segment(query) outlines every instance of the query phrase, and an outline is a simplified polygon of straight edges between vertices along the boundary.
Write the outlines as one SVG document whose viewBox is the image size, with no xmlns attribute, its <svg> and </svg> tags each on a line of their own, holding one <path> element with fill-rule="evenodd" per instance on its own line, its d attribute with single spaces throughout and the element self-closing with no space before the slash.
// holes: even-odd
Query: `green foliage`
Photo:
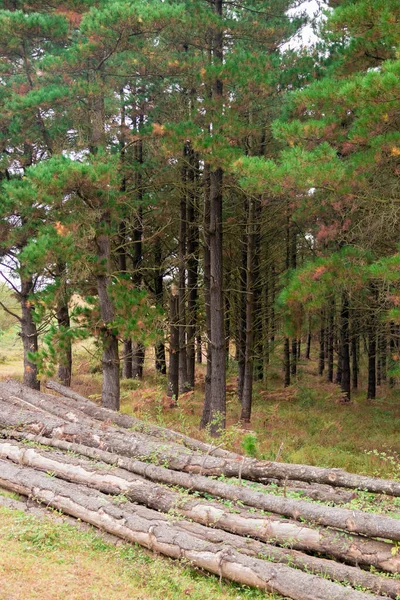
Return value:
<svg viewBox="0 0 400 600">
<path fill-rule="evenodd" d="M 252 434 L 249 433 L 244 436 L 242 440 L 241 445 L 246 455 L 253 457 L 256 457 L 258 452 L 257 445 L 257 439 L 256 435 Z"/>
</svg>

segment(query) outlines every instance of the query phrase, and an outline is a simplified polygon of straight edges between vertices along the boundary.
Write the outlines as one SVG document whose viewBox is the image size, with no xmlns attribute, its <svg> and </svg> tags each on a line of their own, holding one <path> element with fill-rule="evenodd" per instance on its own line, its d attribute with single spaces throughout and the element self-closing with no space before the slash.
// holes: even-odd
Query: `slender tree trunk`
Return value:
<svg viewBox="0 0 400 600">
<path fill-rule="evenodd" d="M 255 202 L 253 198 L 249 198 L 248 203 L 247 243 L 246 293 L 246 320 L 245 343 L 245 366 L 244 373 L 243 390 L 241 402 L 242 406 L 241 416 L 241 420 L 246 423 L 250 422 L 252 402 L 253 378 L 254 346 L 254 265 L 255 243 Z"/>
<path fill-rule="evenodd" d="M 183 162 L 181 170 L 181 181 L 180 210 L 179 233 L 179 342 L 180 346 L 179 359 L 179 385 L 181 393 L 185 393 L 188 388 L 187 359 L 186 334 L 187 321 L 186 320 L 186 262 L 187 258 L 186 254 L 187 238 L 187 172 L 188 150 L 187 144 L 184 145 Z"/>
<path fill-rule="evenodd" d="M 310 325 L 309 327 L 309 331 L 307 335 L 306 349 L 305 358 L 308 360 L 310 360 L 311 345 L 311 338 L 312 338 L 310 330 Z"/>
<path fill-rule="evenodd" d="M 367 399 L 376 399 L 376 335 L 375 320 L 374 316 L 371 316 L 371 321 L 369 325 L 368 332 L 368 380 Z"/>
<path fill-rule="evenodd" d="M 212 368 L 210 392 L 211 408 L 211 418 L 210 431 L 213 436 L 218 436 L 225 427 L 226 423 L 226 371 L 224 321 L 223 279 L 223 262 L 222 225 L 223 215 L 222 211 L 223 205 L 223 169 L 214 167 L 210 173 L 210 288 L 211 353 Z M 214 36 L 213 57 L 215 65 L 222 65 L 223 59 L 223 49 L 224 45 L 222 25 L 218 25 Z M 218 122 L 222 100 L 223 88 L 222 80 L 217 77 L 213 87 L 213 99 L 216 104 L 214 114 Z M 218 18 L 222 18 L 223 8 L 223 0 L 214 0 L 214 9 Z M 218 132 L 218 124 L 214 123 L 214 131 Z"/>
<path fill-rule="evenodd" d="M 211 273 L 210 270 L 210 237 L 209 233 L 210 225 L 210 168 L 206 162 L 204 170 L 204 236 L 205 236 L 203 249 L 204 257 L 204 288 L 207 340 L 206 347 L 207 351 L 204 404 L 200 427 L 205 428 L 211 420 L 211 382 L 212 372 L 211 349 L 211 323 L 210 300 Z"/>
<path fill-rule="evenodd" d="M 125 222 L 121 222 L 119 228 L 119 242 L 118 255 L 119 269 L 121 276 L 127 279 L 130 279 L 127 272 L 127 256 L 126 245 L 127 243 L 126 226 Z M 132 340 L 128 338 L 123 341 L 123 354 L 122 379 L 128 379 L 132 378 Z M 122 191 L 126 189 L 125 178 L 121 186 Z"/>
<path fill-rule="evenodd" d="M 223 279 L 223 267 L 222 258 L 223 254 L 222 243 L 222 188 L 223 172 L 221 168 L 210 173 L 210 281 L 211 348 L 212 373 L 211 380 L 211 435 L 219 435 L 221 429 L 225 429 L 226 409 L 226 371 L 224 322 Z M 216 4 L 223 4 L 216 0 Z"/>
<path fill-rule="evenodd" d="M 36 325 L 33 318 L 33 313 L 34 309 L 32 303 L 29 298 L 33 291 L 34 286 L 32 277 L 21 278 L 21 291 L 19 296 L 21 307 L 21 336 L 23 344 L 24 356 L 24 376 L 23 378 L 24 384 L 33 389 L 40 390 L 40 383 L 37 378 L 38 372 L 37 365 L 29 358 L 29 354 L 38 351 L 38 335 Z"/>
<path fill-rule="evenodd" d="M 154 285 L 154 289 L 156 305 L 161 309 L 164 307 L 164 290 L 163 277 L 164 275 L 162 267 L 162 251 L 160 238 L 158 238 L 155 243 L 154 262 L 155 262 Z M 156 371 L 163 375 L 166 375 L 166 362 L 165 351 L 164 336 L 156 342 L 155 349 L 155 365 Z"/>
<path fill-rule="evenodd" d="M 119 266 L 120 276 L 128 281 L 131 281 L 131 274 L 128 273 L 127 258 L 129 239 L 127 228 L 126 218 L 123 218 L 119 226 L 119 245 L 117 254 Z M 126 142 L 126 109 L 124 99 L 124 90 L 122 89 L 120 94 L 121 98 L 121 121 L 120 140 L 121 146 L 120 157 L 122 177 L 120 186 L 120 190 L 124 195 L 127 189 L 126 180 L 126 152 L 125 148 Z M 130 337 L 123 340 L 123 352 L 122 379 L 132 379 L 132 341 Z"/>
<path fill-rule="evenodd" d="M 335 302 L 333 298 L 329 308 L 328 322 L 327 339 L 327 367 L 328 365 L 327 381 L 332 383 L 334 374 L 334 335 L 335 313 Z"/>
<path fill-rule="evenodd" d="M 242 401 L 244 381 L 245 371 L 246 334 L 246 281 L 248 244 L 247 239 L 246 229 L 244 226 L 241 242 L 242 246 L 241 253 L 241 261 L 239 281 L 239 296 L 238 325 L 237 346 L 238 368 L 238 389 L 237 391 L 240 402 Z M 245 198 L 244 204 L 245 214 L 247 214 L 247 198 Z"/>
<path fill-rule="evenodd" d="M 196 338 L 196 361 L 198 364 L 202 364 L 202 339 L 201 335 L 197 335 Z"/>
<path fill-rule="evenodd" d="M 225 304 L 224 311 L 225 311 L 224 316 L 225 342 L 226 367 L 228 370 L 230 358 L 231 325 L 231 313 L 232 309 L 231 304 L 231 295 L 230 288 L 231 276 L 231 272 L 227 268 L 225 276 L 225 287 L 224 300 Z"/>
<path fill-rule="evenodd" d="M 320 330 L 319 337 L 319 352 L 318 375 L 322 377 L 325 367 L 325 333 L 324 320 L 324 316 L 322 316 L 322 326 Z"/>
<path fill-rule="evenodd" d="M 262 336 L 263 350 L 263 379 L 266 383 L 269 362 L 270 346 L 270 334 L 271 326 L 270 317 L 269 294 L 270 283 L 269 278 L 269 270 L 263 287 L 263 320 L 262 324 L 263 328 Z"/>
<path fill-rule="evenodd" d="M 283 351 L 284 355 L 283 359 L 284 375 L 284 387 L 289 387 L 291 382 L 290 347 L 290 342 L 289 338 L 285 337 Z M 288 273 L 290 266 L 291 260 L 291 256 L 290 221 L 289 210 L 287 207 L 286 216 L 286 257 L 285 264 L 286 270 Z"/>
<path fill-rule="evenodd" d="M 168 382 L 168 397 L 172 398 L 173 402 L 172 406 L 176 406 L 179 393 L 179 356 L 180 352 L 179 337 L 179 296 L 174 288 L 171 291 L 170 306 L 170 344 L 169 359 Z"/>
<path fill-rule="evenodd" d="M 295 376 L 297 373 L 297 346 L 298 346 L 296 338 L 292 338 L 291 347 L 291 365 L 290 369 L 291 371 L 291 375 Z"/>
<path fill-rule="evenodd" d="M 111 265 L 111 246 L 110 239 L 112 222 L 110 209 L 107 205 L 107 200 L 100 199 L 100 214 L 96 226 L 97 272 L 97 286 L 99 301 L 100 315 L 103 326 L 100 334 L 103 342 L 102 366 L 103 370 L 102 406 L 119 411 L 120 399 L 120 388 L 118 342 L 117 334 L 112 325 L 115 317 L 113 301 L 109 292 L 111 281 L 110 275 Z M 105 125 L 104 98 L 100 94 L 91 99 L 90 111 L 91 131 L 90 150 L 93 155 L 97 154 L 99 148 L 105 146 Z M 102 87 L 103 83 L 101 72 L 95 76 L 99 78 L 95 85 Z"/>
<path fill-rule="evenodd" d="M 253 294 L 254 298 L 253 302 L 254 312 L 254 362 L 253 375 L 255 381 L 262 381 L 264 376 L 264 355 L 263 332 L 262 291 L 263 290 L 261 272 L 261 243 L 262 241 L 261 230 L 262 210 L 261 197 L 254 198 L 255 208 L 254 237 L 254 277 Z"/>
<path fill-rule="evenodd" d="M 187 346 L 187 381 L 189 389 L 194 389 L 195 383 L 195 345 L 197 325 L 198 278 L 199 244 L 198 212 L 197 199 L 198 167 L 198 161 L 192 148 L 189 147 L 189 167 L 187 173 L 187 190 L 188 194 L 187 215 L 188 224 L 187 247 L 188 307 Z"/>
<path fill-rule="evenodd" d="M 275 265 L 272 265 L 271 270 L 271 276 L 270 280 L 271 284 L 270 317 L 271 338 L 270 338 L 272 349 L 274 346 L 276 329 L 275 312 L 276 287 L 276 276 Z"/>
<path fill-rule="evenodd" d="M 290 386 L 291 381 L 290 376 L 290 347 L 289 338 L 285 338 L 284 341 L 284 387 L 286 387 Z"/>
<path fill-rule="evenodd" d="M 135 145 L 135 157 L 137 168 L 135 175 L 135 181 L 136 193 L 138 204 L 137 212 L 133 234 L 133 281 L 137 290 L 141 290 L 142 282 L 143 241 L 143 184 L 142 180 L 143 150 L 143 142 L 140 138 Z M 143 369 L 145 353 L 145 349 L 143 343 L 139 341 L 133 342 L 132 361 L 132 377 L 141 380 L 143 376 Z M 140 127 L 143 122 L 143 115 L 139 115 L 138 134 L 140 131 Z"/>
<path fill-rule="evenodd" d="M 378 345 L 378 364 L 377 381 L 377 385 L 382 385 L 382 383 L 386 382 L 387 376 L 387 346 L 386 327 L 384 323 L 380 328 L 380 331 Z"/>
<path fill-rule="evenodd" d="M 58 377 L 62 384 L 68 387 L 71 383 L 72 369 L 72 348 L 71 337 L 69 336 L 70 324 L 68 301 L 68 294 L 66 280 L 66 267 L 65 263 L 59 262 L 56 267 L 57 273 L 57 277 L 60 283 L 57 301 L 56 315 L 59 331 L 61 338 L 61 344 L 59 344 L 59 356 Z"/>
<path fill-rule="evenodd" d="M 289 230 L 288 232 L 289 236 L 290 250 L 290 266 L 293 271 L 297 268 L 297 236 L 296 231 L 292 222 L 289 226 Z M 291 345 L 291 375 L 295 376 L 297 373 L 297 357 L 298 359 L 297 350 L 297 339 L 293 337 Z"/>
<path fill-rule="evenodd" d="M 349 401 L 351 396 L 351 384 L 350 386 L 351 378 L 350 360 L 349 327 L 349 300 L 346 292 L 344 292 L 342 296 L 341 319 L 341 372 L 342 370 L 341 379 L 341 389 L 346 400 Z"/>
<path fill-rule="evenodd" d="M 352 386 L 355 391 L 358 387 L 358 374 L 359 366 L 358 368 L 359 346 L 359 320 L 357 314 L 352 317 L 351 340 L 351 344 L 352 378 Z"/>
</svg>

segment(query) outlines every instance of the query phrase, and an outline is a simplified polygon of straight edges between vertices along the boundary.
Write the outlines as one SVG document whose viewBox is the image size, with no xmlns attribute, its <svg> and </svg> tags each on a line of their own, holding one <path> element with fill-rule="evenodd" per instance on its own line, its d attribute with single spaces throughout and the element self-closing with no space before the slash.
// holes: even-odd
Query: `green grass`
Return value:
<svg viewBox="0 0 400 600">
<path fill-rule="evenodd" d="M 219 578 L 199 571 L 188 564 L 183 564 L 151 554 L 139 546 L 123 544 L 118 547 L 105 541 L 95 532 L 83 532 L 67 524 L 58 524 L 0 507 L 0 545 L 8 551 L 0 553 L 0 564 L 1 598 L 19 600 L 97 600 L 103 598 L 110 600 L 119 600 L 126 598 L 145 600 L 180 600 L 187 597 L 193 600 L 256 600 L 260 599 L 275 600 L 279 596 L 227 582 L 219 583 Z"/>
</svg>

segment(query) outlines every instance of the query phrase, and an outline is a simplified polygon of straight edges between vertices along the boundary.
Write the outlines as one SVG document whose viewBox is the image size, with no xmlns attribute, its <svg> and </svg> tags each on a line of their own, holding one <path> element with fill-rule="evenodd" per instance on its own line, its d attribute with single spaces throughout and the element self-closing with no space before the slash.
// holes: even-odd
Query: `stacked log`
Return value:
<svg viewBox="0 0 400 600">
<path fill-rule="evenodd" d="M 249 459 L 157 426 L 149 425 L 132 417 L 97 407 L 95 403 L 55 383 L 48 384 L 60 397 L 33 391 L 13 381 L 0 384 L 0 487 L 36 500 L 130 542 L 136 542 L 167 556 L 189 560 L 197 567 L 238 582 L 276 592 L 295 600 L 328 598 L 339 599 L 395 598 L 400 595 L 400 580 L 392 575 L 400 573 L 400 521 L 392 517 L 345 508 L 359 489 L 392 496 L 400 496 L 400 483 L 350 474 L 343 471 Z M 271 494 L 271 481 L 282 482 L 284 495 Z M 300 500 L 287 497 L 289 490 L 300 490 L 309 498 Z M 318 504 L 308 497 L 319 498 Z"/>
</svg>

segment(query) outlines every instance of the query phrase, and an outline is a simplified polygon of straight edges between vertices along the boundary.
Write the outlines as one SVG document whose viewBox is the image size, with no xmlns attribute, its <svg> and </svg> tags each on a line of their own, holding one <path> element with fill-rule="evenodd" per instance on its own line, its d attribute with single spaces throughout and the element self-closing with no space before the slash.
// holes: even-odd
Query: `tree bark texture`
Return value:
<svg viewBox="0 0 400 600">
<path fill-rule="evenodd" d="M 400 566 L 400 558 L 391 556 L 392 547 L 388 544 L 325 529 L 315 529 L 277 517 L 270 517 L 250 512 L 244 507 L 231 511 L 219 502 L 199 498 L 189 495 L 182 495 L 178 492 L 149 481 L 120 468 L 107 469 L 106 464 L 93 466 L 88 460 L 20 446 L 15 443 L 0 442 L 0 458 L 10 460 L 19 465 L 25 465 L 46 473 L 50 472 L 57 477 L 73 483 L 82 484 L 111 495 L 124 495 L 131 501 L 165 513 L 171 513 L 182 516 L 197 523 L 218 528 L 242 536 L 248 536 L 262 541 L 289 545 L 293 548 L 330 555 L 350 563 L 371 566 L 396 573 Z"/>
<path fill-rule="evenodd" d="M 180 350 L 179 327 L 179 296 L 172 292 L 170 300 L 170 340 L 169 359 L 168 382 L 168 396 L 172 398 L 176 405 L 179 393 L 179 360 Z"/>
<path fill-rule="evenodd" d="M 233 547 L 209 542 L 205 531 L 203 540 L 201 534 L 204 528 L 196 527 L 196 534 L 188 533 L 186 524 L 180 525 L 180 522 L 170 523 L 167 518 L 152 510 L 129 503 L 117 505 L 111 502 L 108 496 L 80 485 L 59 481 L 27 467 L 20 467 L 6 461 L 1 461 L 0 485 L 17 493 L 33 497 L 45 504 L 133 543 L 138 543 L 152 550 L 173 558 L 186 559 L 196 566 L 238 582 L 276 592 L 297 600 L 368 600 L 374 597 L 370 594 L 356 591 L 286 566 L 247 556 L 238 552 Z"/>
<path fill-rule="evenodd" d="M 33 318 L 33 312 L 34 308 L 29 296 L 33 291 L 34 286 L 32 277 L 21 277 L 21 291 L 19 295 L 21 307 L 21 336 L 23 344 L 24 354 L 24 377 L 23 375 L 24 384 L 33 389 L 40 390 L 40 383 L 37 378 L 38 373 L 37 364 L 30 359 L 29 354 L 37 352 L 38 348 L 38 335 L 36 325 Z"/>
</svg>

